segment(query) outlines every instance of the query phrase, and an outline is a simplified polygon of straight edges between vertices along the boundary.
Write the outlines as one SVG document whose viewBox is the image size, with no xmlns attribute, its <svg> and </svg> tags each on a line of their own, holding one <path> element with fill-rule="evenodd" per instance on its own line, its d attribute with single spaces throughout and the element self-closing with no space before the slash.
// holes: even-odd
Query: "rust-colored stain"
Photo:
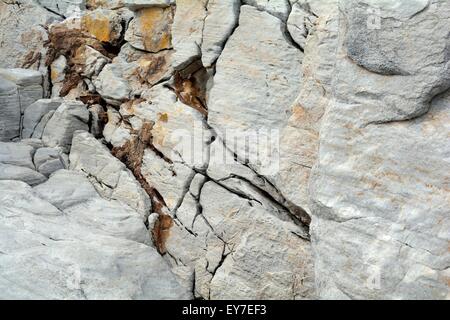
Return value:
<svg viewBox="0 0 450 320">
<path fill-rule="evenodd" d="M 166 249 L 165 244 L 170 235 L 170 231 L 172 226 L 173 226 L 173 218 L 168 215 L 163 214 L 159 214 L 159 216 L 152 231 L 152 234 L 154 242 L 159 252 L 162 254 L 166 252 Z"/>
<path fill-rule="evenodd" d="M 172 38 L 171 31 L 174 14 L 174 8 L 170 7 L 165 8 L 153 7 L 143 8 L 137 12 L 136 23 L 137 32 L 143 37 L 144 48 L 151 52 L 157 52 L 162 50 L 171 48 L 172 44 L 171 45 Z"/>
<path fill-rule="evenodd" d="M 50 66 L 60 55 L 64 55 L 67 60 L 67 67 L 66 74 L 60 94 L 63 97 L 67 95 L 73 88 L 77 87 L 78 83 L 82 80 L 80 73 L 84 59 L 84 50 L 85 46 L 89 46 L 96 50 L 107 57 L 112 58 L 115 56 L 106 50 L 101 41 L 90 36 L 84 33 L 83 30 L 69 28 L 63 24 L 56 24 L 49 29 L 49 38 L 46 44 L 48 48 L 45 66 Z"/>
<path fill-rule="evenodd" d="M 135 73 L 141 84 L 147 83 L 153 85 L 160 81 L 167 73 L 169 69 L 171 62 L 170 58 L 172 53 L 169 51 L 165 51 L 155 54 L 150 54 L 146 55 L 138 60 L 138 67 Z"/>
<path fill-rule="evenodd" d="M 113 26 L 112 26 L 109 17 L 98 14 L 92 15 L 86 15 L 82 17 L 82 25 L 84 29 L 98 40 L 104 42 L 110 42 L 112 39 Z"/>
<path fill-rule="evenodd" d="M 120 147 L 116 147 L 112 149 L 112 154 L 127 166 L 127 167 L 134 175 L 143 188 L 149 196 L 152 202 L 152 211 L 158 213 L 160 217 L 164 216 L 162 208 L 166 206 L 164 200 L 157 190 L 152 186 L 148 182 L 143 175 L 141 170 L 144 153 L 147 148 L 149 148 L 162 157 L 163 157 L 153 145 L 152 129 L 154 124 L 151 122 L 145 122 L 139 132 L 133 134 L 133 138 Z M 153 230 L 153 235 L 155 244 L 162 254 L 165 250 L 164 245 L 168 235 L 168 230 L 173 225 L 165 218 L 160 218 Z M 164 158 L 165 161 L 171 161 L 165 158 Z"/>
<path fill-rule="evenodd" d="M 195 78 L 190 75 L 186 76 L 182 76 L 181 72 L 176 72 L 174 79 L 174 89 L 177 96 L 180 101 L 185 104 L 193 108 L 199 112 L 206 117 L 208 113 L 206 103 L 206 92 L 204 88 Z"/>
</svg>

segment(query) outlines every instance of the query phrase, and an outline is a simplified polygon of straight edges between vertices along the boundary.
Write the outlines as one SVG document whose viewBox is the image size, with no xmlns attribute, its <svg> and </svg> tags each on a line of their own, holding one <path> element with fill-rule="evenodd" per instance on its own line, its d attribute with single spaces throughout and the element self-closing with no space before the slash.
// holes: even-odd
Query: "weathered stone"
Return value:
<svg viewBox="0 0 450 320">
<path fill-rule="evenodd" d="M 130 128 L 125 125 L 119 112 L 112 108 L 108 108 L 107 117 L 108 115 L 108 121 L 103 131 L 103 135 L 106 141 L 111 144 L 115 147 L 122 147 L 125 143 L 131 139 Z"/>
<path fill-rule="evenodd" d="M 301 48 L 304 48 L 306 44 L 306 40 L 310 29 L 312 28 L 312 24 L 315 19 L 316 18 L 302 8 L 301 4 L 295 3 L 293 5 L 287 21 L 287 28 L 290 35 L 297 45 L 298 44 Z"/>
<path fill-rule="evenodd" d="M 31 186 L 37 185 L 43 183 L 48 179 L 44 175 L 34 170 L 27 167 L 18 166 L 14 165 L 4 164 L 0 162 L 0 180 L 12 180 L 21 181 L 26 183 Z"/>
<path fill-rule="evenodd" d="M 12 82 L 0 76 L 0 141 L 9 141 L 20 136 L 20 121 L 21 115 L 19 94 L 18 93 L 17 86 Z"/>
<path fill-rule="evenodd" d="M 124 5 L 124 0 L 86 0 L 86 5 L 88 9 L 95 9 L 99 8 L 110 9 L 115 9 L 122 8 Z"/>
<path fill-rule="evenodd" d="M 300 148 L 303 141 L 283 136 L 283 132 L 293 111 L 291 107 L 300 91 L 302 52 L 289 44 L 282 34 L 281 21 L 275 17 L 249 6 L 242 6 L 239 25 L 229 40 L 217 63 L 217 71 L 209 97 L 208 109 L 208 122 L 223 139 L 228 148 L 238 156 L 242 162 L 248 162 L 256 172 L 265 176 L 280 189 L 283 188 L 283 193 L 296 206 L 302 206 L 306 210 L 307 196 L 307 177 L 303 172 L 297 182 L 289 171 L 293 170 L 292 163 L 286 163 L 285 159 L 295 157 L 281 151 L 291 148 L 291 140 L 296 140 Z M 298 154 L 303 151 L 293 146 L 292 152 Z M 261 27 L 255 31 L 253 25 L 256 20 Z M 309 161 L 306 165 L 312 165 Z"/>
<path fill-rule="evenodd" d="M 60 147 L 64 152 L 68 153 L 71 145 L 74 132 L 78 130 L 89 130 L 88 124 L 89 120 L 89 113 L 86 107 L 83 103 L 74 101 L 66 101 L 58 107 L 45 127 L 42 137 L 43 142 L 50 147 Z"/>
<path fill-rule="evenodd" d="M 45 8 L 52 11 L 57 13 L 63 16 L 70 16 L 75 14 L 79 14 L 86 9 L 86 0 L 38 0 L 38 3 Z"/>
<path fill-rule="evenodd" d="M 173 9 L 170 7 L 165 8 L 157 7 L 147 7 L 139 10 L 135 12 L 135 18 L 130 23 L 125 35 L 125 40 L 129 42 L 135 48 L 151 52 L 158 52 L 162 50 L 172 48 L 171 39 L 172 39 L 171 30 L 173 19 Z"/>
<path fill-rule="evenodd" d="M 57 110 L 62 103 L 62 99 L 58 98 L 52 99 L 41 99 L 35 102 L 26 108 L 24 112 L 23 121 L 22 138 L 31 138 L 36 130 L 36 128 L 43 119 L 43 117 L 51 111 Z"/>
<path fill-rule="evenodd" d="M 207 68 L 212 66 L 220 55 L 227 40 L 237 25 L 239 16 L 241 2 L 238 0 L 225 1 L 215 0 L 210 0 L 207 5 L 207 11 L 202 34 L 201 50 L 202 57 L 201 57 L 203 65 Z"/>
<path fill-rule="evenodd" d="M 132 174 L 120 161 L 112 156 L 108 149 L 97 140 L 89 133 L 80 131 L 74 135 L 70 157 L 70 169 L 84 172 L 91 180 L 99 193 L 104 197 L 108 199 L 117 199 L 128 205 L 139 213 L 145 222 L 151 210 L 151 205 L 149 197 L 141 187 Z"/>
<path fill-rule="evenodd" d="M 201 58 L 201 48 L 203 33 L 204 23 L 206 16 L 206 5 L 208 1 L 204 0 L 193 1 L 187 0 L 178 0 L 177 3 L 172 29 L 173 45 L 175 52 L 173 64 L 175 69 L 182 69 L 197 59 Z"/>
<path fill-rule="evenodd" d="M 85 212 L 76 209 L 76 205 L 65 210 L 65 214 L 45 200 L 23 183 L 3 180 L 0 184 L 0 250 L 4 253 L 0 257 L 1 271 L 0 296 L 5 299 L 21 298 L 28 299 L 186 299 L 191 296 L 186 288 L 181 286 L 166 264 L 154 249 L 143 244 L 127 239 L 138 230 L 126 228 L 117 231 L 103 229 L 110 225 L 110 219 L 122 219 L 123 212 L 110 210 L 111 215 L 105 215 L 104 204 L 101 199 L 93 199 L 90 203 L 97 203 L 98 207 L 90 205 L 84 208 Z M 62 183 L 50 180 L 45 188 L 40 189 L 44 192 Z M 123 223 L 131 223 L 126 218 Z M 49 262 L 42 264 L 42 259 Z"/>
<path fill-rule="evenodd" d="M 175 4 L 176 0 L 122 0 L 123 4 L 127 7 L 132 10 L 139 10 L 143 8 L 156 7 L 162 7 L 162 8 L 170 6 Z"/>
<path fill-rule="evenodd" d="M 102 42 L 111 43 L 116 43 L 120 39 L 122 30 L 122 24 L 121 26 L 122 18 L 116 11 L 112 10 L 104 9 L 97 9 L 82 16 L 81 21 L 81 25 L 83 30 L 93 37 Z"/>
<path fill-rule="evenodd" d="M 166 78 L 170 77 L 171 70 L 171 58 L 172 54 L 169 50 L 158 53 L 146 53 L 135 49 L 129 44 L 123 46 L 118 56 L 114 59 L 112 63 L 105 66 L 99 76 L 94 82 L 95 87 L 105 100 L 114 105 L 118 106 L 123 102 L 133 98 L 135 96 L 139 96 L 147 89 Z"/>
<path fill-rule="evenodd" d="M 270 14 L 284 21 L 286 21 L 289 15 L 290 11 L 290 5 L 289 0 L 268 0 L 270 1 L 264 0 L 243 0 L 243 4 L 249 5 L 253 6 L 259 10 L 268 12 Z"/>
<path fill-rule="evenodd" d="M 33 1 L 23 0 L 15 1 L 2 1 L 0 4 L 0 43 L 2 43 L 2 49 L 0 52 L 0 67 L 5 68 L 27 68 L 46 72 L 45 59 L 47 51 L 43 43 L 48 39 L 46 31 L 43 26 L 45 26 L 52 22 L 60 19 L 60 17 L 43 8 Z"/>
<path fill-rule="evenodd" d="M 341 27 L 334 55 L 327 58 L 335 61 L 332 95 L 322 121 L 319 157 L 311 179 L 311 190 L 313 221 L 311 227 L 312 244 L 315 254 L 315 267 L 318 295 L 323 298 L 342 299 L 448 299 L 448 229 L 448 174 L 449 168 L 445 155 L 448 151 L 448 93 L 435 97 L 445 87 L 448 62 L 445 49 L 448 32 L 443 30 L 445 18 L 450 14 L 450 7 L 446 1 L 437 1 L 423 12 L 419 1 L 400 3 L 389 10 L 389 19 L 381 19 L 381 29 L 369 30 L 361 2 L 346 1 L 343 8 L 349 25 L 345 30 Z M 399 19 L 401 23 L 393 29 L 389 27 Z M 357 65 L 347 58 L 347 54 L 351 55 Z M 382 57 L 381 53 L 387 51 L 389 55 Z M 367 51 L 363 55 L 363 44 Z"/>
<path fill-rule="evenodd" d="M 188 193 L 185 199 L 189 204 L 185 206 L 191 210 L 190 219 L 186 214 L 190 211 L 184 210 L 185 202 L 178 210 L 176 216 L 180 218 L 172 228 L 166 243 L 166 248 L 170 255 L 178 258 L 184 264 L 195 267 L 196 279 L 195 291 L 201 297 L 214 299 L 247 298 L 260 299 L 269 298 L 290 299 L 311 297 L 313 280 L 308 242 L 295 235 L 302 232 L 294 223 L 284 221 L 272 214 L 276 209 L 256 196 L 253 200 L 230 193 L 215 183 L 209 182 L 202 187 L 199 203 Z M 198 204 L 203 209 L 199 212 L 196 210 Z M 185 252 L 181 252 L 180 243 L 182 248 L 188 248 Z M 290 292 L 286 287 L 293 288 Z"/>
<path fill-rule="evenodd" d="M 54 172 L 64 168 L 64 162 L 61 158 L 61 151 L 55 148 L 39 148 L 34 155 L 34 161 L 33 161 L 37 171 L 44 175 L 48 177 Z"/>
<path fill-rule="evenodd" d="M 34 167 L 33 161 L 34 147 L 23 143 L 4 142 L 0 142 L 0 163 L 13 165 L 25 167 L 35 170 L 35 165 Z"/>
<path fill-rule="evenodd" d="M 31 104 L 37 100 L 43 98 L 44 93 L 43 88 L 43 77 L 41 72 L 37 71 L 17 68 L 13 69 L 0 69 L 0 76 L 16 84 L 20 100 L 20 108 L 21 114 Z"/>
</svg>

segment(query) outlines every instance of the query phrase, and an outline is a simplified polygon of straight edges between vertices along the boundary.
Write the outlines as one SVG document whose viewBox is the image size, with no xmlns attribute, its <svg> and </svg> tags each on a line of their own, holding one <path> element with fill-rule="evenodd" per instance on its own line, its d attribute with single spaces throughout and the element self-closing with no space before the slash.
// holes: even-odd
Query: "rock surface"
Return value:
<svg viewBox="0 0 450 320">
<path fill-rule="evenodd" d="M 450 4 L 444 0 L 226 0 L 59 0 L 1 1 L 0 6 L 0 256 L 0 299 L 450 299 L 449 211 L 450 55 Z"/>
</svg>

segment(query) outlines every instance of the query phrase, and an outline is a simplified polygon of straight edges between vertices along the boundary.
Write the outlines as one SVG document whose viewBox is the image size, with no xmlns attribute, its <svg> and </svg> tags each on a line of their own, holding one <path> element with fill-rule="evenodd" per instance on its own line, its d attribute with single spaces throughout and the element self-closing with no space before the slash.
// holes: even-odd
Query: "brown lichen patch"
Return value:
<svg viewBox="0 0 450 320">
<path fill-rule="evenodd" d="M 167 123 L 169 118 L 167 113 L 159 113 L 158 115 L 159 121 L 166 123 Z"/>
<path fill-rule="evenodd" d="M 141 169 L 145 150 L 148 148 L 152 150 L 157 154 L 162 157 L 161 153 L 153 146 L 153 137 L 152 135 L 153 123 L 149 122 L 145 122 L 139 132 L 134 132 L 132 139 L 128 141 L 121 147 L 116 147 L 112 149 L 112 154 L 127 166 L 127 167 L 134 175 L 143 188 L 149 196 L 152 202 L 152 206 L 153 212 L 159 213 L 159 218 L 153 230 L 153 236 L 155 244 L 160 252 L 163 253 L 165 249 L 164 248 L 165 239 L 167 239 L 168 231 L 172 225 L 169 219 L 169 216 L 164 215 L 163 210 L 166 205 L 164 200 L 157 190 L 152 186 L 149 183 L 143 175 Z"/>
<path fill-rule="evenodd" d="M 167 75 L 171 66 L 171 58 L 172 52 L 168 51 L 162 51 L 164 52 L 153 54 L 148 54 L 141 57 L 137 62 L 139 66 L 136 75 L 142 84 L 147 84 L 154 85 Z"/>
<path fill-rule="evenodd" d="M 112 30 L 109 21 L 106 17 L 100 17 L 96 19 L 90 16 L 84 16 L 82 20 L 85 29 L 92 35 L 97 39 L 104 42 L 108 42 L 111 41 L 111 36 Z"/>
<path fill-rule="evenodd" d="M 174 85 L 173 89 L 179 100 L 183 103 L 193 108 L 198 111 L 207 118 L 208 110 L 206 100 L 206 83 L 208 76 L 206 69 L 201 64 L 194 63 L 184 70 L 176 71 L 174 77 Z M 197 66 L 197 68 L 192 68 L 192 65 Z"/>
<path fill-rule="evenodd" d="M 159 253 L 164 254 L 166 250 L 165 244 L 170 235 L 170 231 L 174 223 L 172 217 L 168 215 L 164 214 L 160 214 L 156 222 L 152 231 L 153 241 L 159 252 Z"/>
<path fill-rule="evenodd" d="M 127 114 L 132 115 L 135 113 L 135 107 L 141 103 L 145 101 L 145 100 L 141 98 L 137 98 L 137 99 L 128 100 L 121 105 L 121 107 Z"/>
<path fill-rule="evenodd" d="M 113 58 L 115 54 L 111 54 L 104 46 L 102 42 L 82 32 L 81 28 L 73 27 L 64 23 L 60 23 L 52 26 L 49 30 L 49 38 L 46 44 L 48 48 L 46 60 L 46 66 L 50 66 L 55 59 L 62 55 L 66 56 L 67 64 L 66 75 L 63 83 L 63 87 L 59 95 L 63 97 L 69 93 L 71 89 L 76 88 L 78 84 L 82 79 L 81 74 L 84 62 L 83 51 L 86 46 L 89 46 L 96 50 L 108 58 Z"/>
<path fill-rule="evenodd" d="M 88 95 L 84 95 L 79 97 L 80 101 L 87 105 L 91 105 L 98 104 L 104 106 L 107 104 L 99 94 L 90 94 Z M 105 113 L 106 115 L 106 112 Z"/>
<path fill-rule="evenodd" d="M 30 69 L 35 65 L 36 65 L 36 69 L 39 69 L 41 61 L 42 55 L 40 52 L 35 52 L 31 51 L 23 57 L 20 66 L 20 68 Z"/>
<path fill-rule="evenodd" d="M 174 15 L 174 8 L 172 7 L 163 8 L 155 7 L 148 8 L 144 8 L 136 12 L 136 21 L 135 32 L 140 36 L 142 36 L 143 45 L 145 50 L 152 52 L 158 52 L 162 50 L 171 48 L 172 37 L 171 32 Z"/>
</svg>

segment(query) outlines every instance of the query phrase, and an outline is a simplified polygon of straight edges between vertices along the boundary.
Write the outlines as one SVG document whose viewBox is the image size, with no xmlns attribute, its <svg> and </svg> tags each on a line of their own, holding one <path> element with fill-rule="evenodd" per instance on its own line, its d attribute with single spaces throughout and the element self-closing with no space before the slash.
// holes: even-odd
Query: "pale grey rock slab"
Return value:
<svg viewBox="0 0 450 320">
<path fill-rule="evenodd" d="M 20 140 L 20 143 L 30 146 L 36 150 L 40 148 L 44 147 L 42 140 L 34 138 L 28 138 Z"/>
<path fill-rule="evenodd" d="M 131 139 L 130 129 L 126 127 L 122 120 L 122 118 L 119 112 L 113 108 L 109 107 L 107 112 L 108 118 L 108 122 L 105 126 L 103 130 L 103 136 L 107 142 L 112 144 L 115 147 L 120 147 L 124 145 L 128 141 Z"/>
<path fill-rule="evenodd" d="M 106 100 L 115 105 L 120 105 L 120 101 L 126 100 L 130 98 L 131 89 L 128 83 L 125 79 L 121 78 L 121 70 L 119 65 L 113 64 L 109 64 L 104 67 L 102 71 L 94 82 L 94 84 L 97 90 L 102 96 Z"/>
<path fill-rule="evenodd" d="M 189 299 L 191 295 L 187 287 L 182 286 L 167 264 L 155 250 L 147 245 L 122 238 L 131 236 L 135 230 L 129 228 L 130 234 L 121 234 L 126 228 L 114 236 L 105 236 L 101 229 L 108 223 L 101 225 L 102 219 L 112 218 L 100 210 L 104 204 L 92 212 L 91 217 L 79 223 L 76 210 L 66 214 L 38 196 L 30 187 L 23 183 L 12 181 L 0 181 L 0 251 L 5 254 L 0 255 L 1 270 L 0 295 L 3 299 L 178 299 Z M 99 219 L 94 221 L 96 214 Z"/>
<path fill-rule="evenodd" d="M 448 17 L 450 7 L 446 1 L 435 1 L 423 11 L 419 2 L 411 2 L 390 10 L 381 21 L 381 28 L 371 30 L 366 36 L 362 32 L 352 33 L 358 20 L 361 28 L 366 28 L 363 12 L 344 6 L 342 13 L 352 27 L 340 25 L 336 54 L 327 58 L 335 63 L 331 95 L 322 120 L 319 155 L 311 177 L 310 190 L 312 218 L 311 230 L 312 245 L 315 256 L 316 287 L 318 296 L 325 299 L 449 299 L 447 280 L 450 257 L 448 253 L 448 171 L 448 111 L 449 101 L 448 92 L 436 97 L 445 88 L 447 61 L 445 54 L 446 31 L 442 31 L 444 16 Z M 353 37 L 359 47 L 364 40 L 369 51 L 366 55 L 357 55 L 359 62 L 348 60 L 348 37 Z M 397 46 L 402 46 L 394 58 L 379 59 L 380 50 L 396 51 Z M 426 39 L 404 38 L 406 30 L 412 35 L 427 31 Z M 426 59 L 416 46 L 427 47 L 427 54 L 435 52 Z M 388 33 L 391 23 L 395 23 L 395 29 Z"/>
<path fill-rule="evenodd" d="M 17 68 L 11 69 L 6 69 L 0 68 L 1 90 L 3 92 L 0 99 L 4 100 L 5 105 L 2 112 L 5 113 L 4 124 L 2 124 L 5 137 L 2 139 L 6 141 L 20 137 L 21 133 L 21 115 L 28 106 L 37 100 L 43 98 L 43 77 L 40 72 L 31 70 Z M 16 93 L 14 96 L 12 84 L 15 84 L 16 88 L 15 89 Z"/>
<path fill-rule="evenodd" d="M 178 258 L 182 263 L 195 269 L 196 279 L 195 293 L 200 297 L 215 299 L 262 299 L 266 298 L 277 299 L 299 299 L 311 297 L 313 293 L 313 278 L 309 242 L 296 235 L 300 228 L 293 223 L 278 218 L 272 213 L 277 210 L 266 203 L 259 203 L 260 198 L 250 199 L 233 194 L 214 182 L 209 181 L 203 186 L 199 202 L 203 211 L 197 214 L 194 198 L 187 193 L 184 204 L 177 210 L 176 221 L 167 240 L 166 247 L 171 256 Z M 192 212 L 189 219 L 189 207 Z M 285 290 L 287 286 L 293 290 Z M 184 253 L 179 247 L 185 248 Z"/>
<path fill-rule="evenodd" d="M 69 153 L 74 132 L 80 130 L 89 130 L 88 121 L 89 123 L 89 112 L 83 103 L 76 101 L 66 101 L 58 107 L 51 118 L 46 125 L 42 135 L 42 139 L 45 144 L 50 147 L 60 147 L 64 152 Z"/>
<path fill-rule="evenodd" d="M 367 22 L 368 15 L 364 2 L 345 1 L 340 4 L 343 15 L 347 22 L 345 38 L 340 40 L 347 43 L 340 49 L 340 53 L 345 54 L 350 58 L 345 64 L 338 66 L 340 70 L 345 70 L 345 74 L 353 74 L 353 78 L 346 76 L 338 83 L 340 92 L 348 92 L 344 87 L 358 83 L 355 102 L 363 105 L 361 125 L 369 123 L 380 123 L 388 121 L 407 120 L 421 115 L 427 112 L 430 106 L 431 99 L 438 94 L 446 91 L 450 86 L 448 44 L 448 31 L 445 27 L 450 8 L 446 2 L 436 1 L 425 10 L 419 10 L 423 6 L 416 7 L 417 13 L 404 21 L 393 18 L 381 18 L 372 24 Z M 399 9 L 405 9 L 419 2 L 411 2 L 408 6 L 405 2 Z M 427 36 L 431 32 L 434 36 Z M 426 53 L 422 48 L 427 48 Z"/>
<path fill-rule="evenodd" d="M 250 181 L 259 180 L 257 174 L 265 176 L 267 183 L 255 182 L 275 197 L 282 203 L 297 210 L 303 211 L 307 210 L 308 169 L 301 168 L 302 172 L 297 181 L 291 174 L 300 167 L 290 160 L 296 157 L 304 157 L 301 140 L 297 142 L 298 134 L 294 139 L 291 134 L 296 130 L 289 130 L 289 121 L 294 113 L 293 106 L 301 90 L 303 53 L 288 42 L 282 32 L 282 22 L 278 18 L 249 6 L 242 6 L 239 25 L 228 41 L 217 63 L 213 86 L 208 98 L 208 123 L 213 127 L 229 149 L 222 151 L 220 145 L 215 146 L 214 164 L 208 170 L 212 176 L 216 170 L 226 169 L 229 173 L 219 174 L 225 178 L 233 173 L 246 177 L 251 177 Z M 252 170 L 245 169 L 230 156 L 229 152 L 236 153 L 241 163 L 247 163 Z M 222 154 L 230 161 L 221 168 Z M 289 143 L 296 141 L 297 148 L 291 150 Z M 252 25 L 257 20 L 260 28 L 255 31 Z M 309 160 L 307 165 L 311 165 Z"/>
<path fill-rule="evenodd" d="M 67 58 L 63 55 L 61 55 L 58 57 L 51 63 L 50 68 L 50 74 L 51 78 L 52 88 L 51 96 L 56 98 L 60 96 L 60 92 L 63 86 L 63 82 L 65 78 L 66 74 L 67 62 Z"/>
<path fill-rule="evenodd" d="M 221 135 L 225 135 L 229 131 L 228 138 L 224 139 L 225 143 L 242 158 L 248 160 L 250 151 L 248 145 L 257 145 L 251 141 L 247 144 L 243 143 L 233 143 L 237 135 L 248 135 L 248 140 L 256 139 L 250 134 L 259 130 L 261 135 L 269 135 L 272 130 L 280 130 L 285 126 L 290 115 L 290 108 L 300 90 L 302 53 L 287 42 L 281 31 L 281 21 L 267 13 L 258 10 L 250 6 L 242 6 L 241 10 L 239 26 L 230 38 L 217 63 L 217 71 L 209 97 L 209 108 L 208 123 Z M 255 21 L 261 26 L 256 31 L 253 27 Z M 267 150 L 269 153 L 274 150 Z"/>
<path fill-rule="evenodd" d="M 52 110 L 50 111 L 44 115 L 36 126 L 32 135 L 32 138 L 35 139 L 42 139 L 43 134 L 46 126 L 49 121 L 53 116 L 56 110 Z"/>
<path fill-rule="evenodd" d="M 20 98 L 20 108 L 21 114 L 31 104 L 38 100 L 43 98 L 44 94 L 43 83 L 43 74 L 39 71 L 17 68 L 10 69 L 6 69 L 0 68 L 0 76 L 16 84 L 18 93 Z"/>
<path fill-rule="evenodd" d="M 139 213 L 127 206 L 116 200 L 107 200 L 95 197 L 84 202 L 78 203 L 65 209 L 64 212 L 71 221 L 75 221 L 76 223 L 89 229 L 93 229 L 97 232 L 107 235 L 130 240 L 149 245 L 151 244 L 150 235 Z"/>
<path fill-rule="evenodd" d="M 286 21 L 289 15 L 291 7 L 290 6 L 289 0 L 243 0 L 243 4 L 253 6 L 259 10 L 265 11 L 274 16 L 284 21 Z"/>
<path fill-rule="evenodd" d="M 145 222 L 151 210 L 151 203 L 148 195 L 142 188 L 139 183 L 133 175 L 126 167 L 126 166 L 111 154 L 107 147 L 93 137 L 90 133 L 79 131 L 74 135 L 71 152 L 69 157 L 70 161 L 70 169 L 83 172 L 90 178 L 99 193 L 104 197 L 108 199 L 115 199 L 121 201 L 138 212 Z"/>
<path fill-rule="evenodd" d="M 151 150 L 145 150 L 141 170 L 142 174 L 150 185 L 154 187 L 162 196 L 168 209 L 173 210 L 179 206 L 189 186 L 191 180 L 195 174 L 195 171 L 191 168 L 179 162 L 170 163 L 160 157 Z"/>
<path fill-rule="evenodd" d="M 310 13 L 303 9 L 299 3 L 293 4 L 287 22 L 287 29 L 293 40 L 302 48 L 304 48 L 306 44 L 306 39 L 308 35 L 310 26 L 311 28 L 313 23 L 314 19 Z"/>
<path fill-rule="evenodd" d="M 25 69 L 17 68 L 10 69 L 0 68 L 0 76 L 9 80 L 13 82 L 17 85 L 22 87 L 26 87 L 34 85 L 42 85 L 43 79 L 42 73 L 38 71 Z"/>
<path fill-rule="evenodd" d="M 22 132 L 22 138 L 31 138 L 33 135 L 37 127 L 43 118 L 48 112 L 56 110 L 62 103 L 62 99 L 58 98 L 52 99 L 42 99 L 38 100 L 29 106 L 25 109 L 22 124 L 23 127 Z"/>
<path fill-rule="evenodd" d="M 201 51 L 201 57 L 203 65 L 207 68 L 211 67 L 217 60 L 220 55 L 227 40 L 237 25 L 239 17 L 241 2 L 240 0 L 223 1 L 217 0 L 210 0 L 207 5 L 207 11 L 202 34 Z"/>
<path fill-rule="evenodd" d="M 25 167 L 35 170 L 35 167 L 33 163 L 33 156 L 35 151 L 34 147 L 23 143 L 5 142 L 0 142 L 0 163 Z"/>
<path fill-rule="evenodd" d="M 78 14 L 81 14 L 82 11 L 86 10 L 86 0 L 38 0 L 38 3 L 45 8 L 57 13 L 65 17 L 67 17 Z"/>
<path fill-rule="evenodd" d="M 106 101 L 115 106 L 119 106 L 125 101 L 142 94 L 144 90 L 151 88 L 152 86 L 166 78 L 170 78 L 172 72 L 171 63 L 172 52 L 168 51 L 163 51 L 159 53 L 150 53 L 141 51 L 134 48 L 129 44 L 125 44 L 121 48 L 119 55 L 109 64 L 104 67 L 99 75 L 93 82 L 96 89 Z"/>
<path fill-rule="evenodd" d="M 187 66 L 195 60 L 201 58 L 201 48 L 203 36 L 204 23 L 207 12 L 207 0 L 199 0 L 197 1 L 181 1 L 177 3 L 172 29 L 172 42 L 175 52 L 173 60 L 173 64 L 174 68 L 180 70 Z"/>
<path fill-rule="evenodd" d="M 49 202 L 61 210 L 65 210 L 67 208 L 77 204 L 82 203 L 95 198 L 101 198 L 93 186 L 83 173 L 69 170 L 59 170 L 53 174 L 48 181 L 34 188 L 34 191 L 43 199 Z"/>
<path fill-rule="evenodd" d="M 392 18 L 401 20 L 405 20 L 410 18 L 416 14 L 421 12 L 427 8 L 430 4 L 431 0 L 399 0 L 394 2 L 386 0 L 363 0 L 359 2 L 379 10 L 379 16 L 383 18 Z"/>
<path fill-rule="evenodd" d="M 20 166 L 0 163 L 0 180 L 11 180 L 22 181 L 26 183 L 31 186 L 40 185 L 38 184 L 44 183 L 48 178 L 42 174 L 36 171 L 27 167 Z"/>
<path fill-rule="evenodd" d="M 152 134 L 153 138 L 152 142 L 156 149 L 173 162 L 177 162 L 185 164 L 189 167 L 198 169 L 200 170 L 206 168 L 209 157 L 209 152 L 208 143 L 211 139 L 212 134 L 209 129 L 202 114 L 195 109 L 180 102 L 175 93 L 163 85 L 158 85 L 146 92 L 145 97 L 147 101 L 134 106 L 132 114 L 143 121 L 153 121 Z"/>
<path fill-rule="evenodd" d="M 85 61 L 84 68 L 82 74 L 84 77 L 91 78 L 95 76 L 98 76 L 106 64 L 111 62 L 110 59 L 105 56 L 96 50 L 89 46 L 85 46 L 84 53 L 84 57 Z"/>
<path fill-rule="evenodd" d="M 45 26 L 60 19 L 60 17 L 46 10 L 34 1 L 22 0 L 16 1 L 5 1 L 0 3 L 0 41 L 2 44 L 2 49 L 0 53 L 0 68 L 24 68 L 38 70 L 45 73 L 47 68 L 45 65 L 45 58 L 47 50 L 43 43 L 48 39 L 48 35 L 43 26 Z"/>
<path fill-rule="evenodd" d="M 1 113 L 0 122 L 0 141 L 9 141 L 12 139 L 20 136 L 20 116 L 21 118 L 20 102 L 17 87 L 14 83 L 0 76 L 0 115 Z"/>
</svg>

